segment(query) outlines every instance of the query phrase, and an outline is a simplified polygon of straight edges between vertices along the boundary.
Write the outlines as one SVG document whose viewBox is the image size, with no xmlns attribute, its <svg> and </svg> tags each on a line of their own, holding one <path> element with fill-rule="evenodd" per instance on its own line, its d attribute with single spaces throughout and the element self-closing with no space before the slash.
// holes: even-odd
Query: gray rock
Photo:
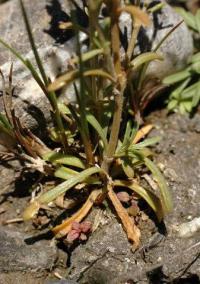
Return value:
<svg viewBox="0 0 200 284">
<path fill-rule="evenodd" d="M 51 270 L 55 263 L 57 255 L 57 251 L 55 245 L 50 245 L 49 241 L 41 240 L 38 242 L 27 244 L 27 241 L 30 240 L 30 236 L 26 234 L 19 232 L 3 227 L 1 227 L 0 232 L 0 272 L 30 271 L 36 271 Z"/>
<path fill-rule="evenodd" d="M 34 130 L 40 129 L 38 134 L 42 136 L 46 127 L 45 122 L 50 120 L 50 105 L 47 99 L 37 84 L 31 76 L 29 71 L 6 49 L 0 45 L 0 60 L 1 70 L 7 79 L 11 63 L 14 61 L 13 84 L 16 87 L 13 101 L 17 114 L 26 126 Z M 25 0 L 24 4 L 26 8 L 40 55 L 44 64 L 45 69 L 48 76 L 53 79 L 58 72 L 64 71 L 67 60 L 74 52 L 74 44 L 73 40 L 67 43 L 67 46 L 60 44 L 56 44 L 56 39 L 44 31 L 49 29 L 49 23 L 51 19 L 51 14 L 55 8 L 52 1 L 38 0 L 33 1 Z M 0 30 L 0 37 L 3 39 L 28 59 L 35 65 L 34 57 L 31 50 L 21 13 L 18 0 L 13 0 L 3 4 L 0 8 L 0 17 L 1 21 Z M 69 11 L 68 6 L 61 1 L 57 1 L 60 5 L 56 7 L 58 15 Z M 75 93 L 71 94 L 71 90 L 67 90 L 68 97 L 74 96 Z M 67 37 L 67 35 L 60 34 L 59 37 Z M 2 105 L 0 105 L 0 110 L 2 110 Z M 67 12 L 64 16 L 67 17 Z M 12 19 L 16 22 L 14 24 Z"/>
<path fill-rule="evenodd" d="M 52 1 L 38 0 L 32 1 L 26 0 L 24 1 L 38 48 L 48 76 L 53 79 L 57 73 L 66 70 L 67 60 L 75 51 L 75 47 L 74 38 L 70 37 L 70 34 L 63 32 L 58 29 L 58 20 L 67 20 L 71 1 Z M 46 123 L 50 122 L 50 116 L 49 112 L 50 106 L 48 101 L 41 90 L 25 68 L 11 55 L 9 51 L 0 46 L 0 64 L 2 72 L 7 76 L 9 72 L 10 64 L 14 59 L 14 65 L 13 82 L 16 87 L 15 93 L 14 104 L 17 114 L 26 126 L 36 131 L 38 135 L 45 136 Z M 156 61 L 150 64 L 147 73 L 160 78 L 185 66 L 187 59 L 191 55 L 193 48 L 191 36 L 185 24 L 182 24 L 166 41 L 158 51 L 165 57 L 163 62 Z M 18 3 L 18 0 L 12 0 L 0 6 L 0 37 L 2 38 L 27 58 L 34 62 L 33 57 L 27 37 Z M 170 6 L 166 4 L 162 11 L 154 15 L 153 19 L 154 25 L 145 30 L 141 30 L 138 42 L 140 51 L 148 51 L 158 43 L 169 30 L 182 19 L 175 13 Z M 129 41 L 131 31 L 130 18 L 127 14 L 123 14 L 121 18 L 121 28 L 123 33 L 126 26 L 128 39 Z M 69 87 L 64 93 L 64 97 L 72 101 L 75 99 L 73 87 Z M 82 8 L 82 1 L 77 0 L 78 6 Z M 84 20 L 84 14 L 83 16 L 79 19 Z M 0 104 L 0 111 L 2 107 Z"/>
<path fill-rule="evenodd" d="M 163 79 L 162 78 L 167 75 L 177 71 L 185 67 L 189 57 L 193 54 L 193 41 L 192 36 L 190 32 L 185 23 L 182 23 L 163 43 L 157 52 L 163 56 L 164 60 L 162 61 L 153 61 L 149 66 L 147 70 L 146 75 L 152 76 Z M 176 13 L 174 9 L 167 4 L 165 0 L 157 1 L 158 2 L 162 2 L 165 4 L 163 8 L 153 13 L 153 16 L 151 18 L 152 23 L 149 27 L 145 28 L 141 28 L 138 37 L 138 45 L 135 51 L 138 54 L 142 52 L 152 51 L 161 41 L 172 28 L 182 21 L 182 17 Z M 131 34 L 130 16 L 124 12 L 121 17 L 121 30 L 123 34 L 127 33 L 128 42 L 130 40 Z M 147 1 L 150 3 L 155 1 Z"/>
</svg>

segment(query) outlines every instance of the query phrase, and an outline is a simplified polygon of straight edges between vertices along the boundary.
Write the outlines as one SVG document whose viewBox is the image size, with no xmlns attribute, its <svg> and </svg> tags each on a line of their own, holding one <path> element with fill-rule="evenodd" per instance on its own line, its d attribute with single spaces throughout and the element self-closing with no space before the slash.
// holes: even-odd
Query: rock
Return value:
<svg viewBox="0 0 200 284">
<path fill-rule="evenodd" d="M 60 21 L 67 21 L 69 18 L 69 2 L 60 0 L 54 1 L 36 0 L 34 1 L 24 0 L 27 11 L 39 52 L 45 67 L 47 74 L 50 78 L 54 78 L 58 73 L 66 70 L 67 60 L 75 51 L 75 41 L 70 31 L 61 31 L 58 27 Z M 0 45 L 0 65 L 3 73 L 8 77 L 11 61 L 14 60 L 13 84 L 16 86 L 15 95 L 13 99 L 16 113 L 20 118 L 23 123 L 34 131 L 41 137 L 46 135 L 46 126 L 51 117 L 49 112 L 50 106 L 47 99 L 41 90 L 21 63 L 14 58 L 8 50 Z M 148 75 L 154 75 L 161 77 L 184 66 L 193 49 L 191 35 L 183 23 L 166 41 L 159 50 L 164 56 L 165 61 L 151 63 L 148 70 Z M 33 57 L 25 30 L 23 21 L 17 0 L 12 0 L 0 6 L 0 37 L 2 38 L 27 58 L 34 62 Z M 141 29 L 138 42 L 140 51 L 147 51 L 156 45 L 171 28 L 182 19 L 166 4 L 162 11 L 155 13 L 153 17 L 153 25 L 146 30 Z M 130 38 L 130 18 L 124 13 L 121 22 L 122 33 L 127 30 L 128 41 Z M 80 8 L 84 2 L 77 0 L 77 11 L 80 24 L 87 25 L 87 16 Z M 71 101 L 75 100 L 73 87 L 66 89 L 64 96 Z M 2 110 L 2 105 L 0 105 L 0 110 Z"/>
<path fill-rule="evenodd" d="M 49 114 L 50 105 L 47 99 L 37 84 L 32 78 L 29 71 L 7 50 L 4 47 L 0 46 L 0 61 L 1 69 L 6 78 L 8 76 L 11 63 L 14 59 L 13 85 L 16 86 L 15 95 L 17 98 L 13 98 L 15 109 L 22 122 L 28 127 L 34 130 L 38 130 L 37 134 L 41 136 L 45 135 L 46 121 L 50 121 L 50 112 Z M 43 30 L 48 30 L 51 18 L 50 14 L 53 14 L 54 5 L 52 1 L 39 0 L 31 1 L 25 0 L 24 4 L 27 10 L 35 39 L 37 44 L 38 50 L 43 62 L 48 76 L 52 78 L 58 70 L 55 68 L 59 68 L 59 72 L 61 71 L 67 60 L 73 53 L 73 41 L 65 47 L 61 43 L 59 46 L 55 44 L 55 39 Z M 1 24 L 0 27 L 0 37 L 2 38 L 28 59 L 34 63 L 32 51 L 30 51 L 30 47 L 20 10 L 18 0 L 14 0 L 8 2 L 1 6 L 0 11 Z M 62 19 L 62 15 L 63 13 L 66 20 L 68 15 L 64 13 L 64 10 L 68 10 L 61 0 L 56 7 L 56 15 Z M 66 37 L 67 38 L 69 34 L 61 34 L 59 38 Z M 12 23 L 12 19 L 15 19 L 15 24 Z"/>
<path fill-rule="evenodd" d="M 163 43 L 157 52 L 163 56 L 164 60 L 162 61 L 153 61 L 149 66 L 145 74 L 153 77 L 162 78 L 185 67 L 189 57 L 193 54 L 193 41 L 192 36 L 190 32 L 185 23 L 182 23 Z M 137 53 L 152 51 L 161 41 L 172 28 L 182 21 L 182 17 L 176 13 L 174 9 L 170 6 L 163 0 L 159 1 L 148 1 L 150 4 L 149 8 L 156 3 L 162 2 L 165 4 L 164 7 L 156 12 L 154 12 L 151 18 L 152 23 L 149 27 L 145 28 L 141 28 L 138 37 L 138 45 L 135 51 Z M 127 34 L 127 41 L 129 41 L 131 37 L 131 32 L 130 17 L 124 12 L 121 17 L 121 28 L 123 35 Z"/>
<path fill-rule="evenodd" d="M 8 273 L 0 273 L 0 283 L 3 284 L 14 284 L 42 284 L 44 283 L 44 279 L 41 280 L 41 277 L 37 275 L 39 274 L 38 273 L 34 273 L 33 275 L 29 272 L 27 273 L 15 272 L 12 272 Z"/>
<path fill-rule="evenodd" d="M 28 244 L 28 240 L 30 240 L 30 236 L 26 234 L 19 232 L 1 226 L 0 235 L 0 272 L 6 272 L 29 271 L 36 271 L 51 270 L 55 263 L 57 255 L 57 251 L 55 246 L 49 244 L 49 241 L 43 240 L 34 243 Z"/>
</svg>

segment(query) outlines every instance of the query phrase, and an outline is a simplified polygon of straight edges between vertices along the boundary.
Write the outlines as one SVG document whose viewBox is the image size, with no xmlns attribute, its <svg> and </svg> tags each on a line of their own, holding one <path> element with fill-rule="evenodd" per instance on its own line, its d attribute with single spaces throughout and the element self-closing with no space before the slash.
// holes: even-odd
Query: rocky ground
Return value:
<svg viewBox="0 0 200 284">
<path fill-rule="evenodd" d="M 153 123 L 155 127 L 149 136 L 160 135 L 163 140 L 154 148 L 156 161 L 160 166 L 168 182 L 173 196 L 174 210 L 165 220 L 162 224 L 157 224 L 154 217 L 150 214 L 139 223 L 142 234 L 142 241 L 140 249 L 133 252 L 121 225 L 111 212 L 103 211 L 99 208 L 95 208 L 91 214 L 90 218 L 99 218 L 99 225 L 97 229 L 89 238 L 87 242 L 71 249 L 63 245 L 56 246 L 47 227 L 43 226 L 39 230 L 34 228 L 30 223 L 24 224 L 21 220 L 21 214 L 30 198 L 30 186 L 39 177 L 31 173 L 21 178 L 23 167 L 17 160 L 0 161 L 0 176 L 1 180 L 0 195 L 0 284 L 24 283 L 33 284 L 53 283 L 68 284 L 72 283 L 98 284 L 153 283 L 200 283 L 200 241 L 198 231 L 189 238 L 183 238 L 179 236 L 177 229 L 180 224 L 190 221 L 199 216 L 200 190 L 200 149 L 199 145 L 200 137 L 200 110 L 191 118 L 177 114 L 167 115 L 166 110 L 157 110 L 152 112 L 146 118 L 147 122 Z M 29 53 L 29 48 L 25 39 L 22 20 L 19 16 L 19 11 L 17 7 L 17 1 L 13 0 L 0 6 L 0 36 L 24 53 Z M 42 0 L 31 6 L 36 39 L 41 50 L 55 45 L 55 38 L 44 32 L 41 27 L 48 30 L 53 5 L 59 9 L 62 17 L 62 9 L 68 8 L 59 6 L 59 1 L 48 1 L 49 9 L 44 9 L 47 1 Z M 24 105 L 20 105 L 19 109 L 26 119 L 30 117 L 29 125 L 43 136 L 43 130 L 37 129 L 44 117 L 40 110 L 40 106 L 44 106 L 44 100 L 39 100 L 39 95 L 36 99 L 32 98 L 31 104 L 37 103 L 38 108 L 34 117 L 32 111 L 28 115 L 24 111 Z M 0 52 L 0 63 L 5 69 L 10 54 L 1 47 Z M 23 80 L 22 85 L 17 87 L 20 92 L 28 85 L 27 81 Z M 51 282 L 59 276 L 63 277 L 67 281 Z M 62 42 L 60 47 L 56 46 L 56 50 L 62 50 Z M 26 73 L 23 78 L 30 79 Z M 63 39 L 63 33 L 57 41 Z M 16 71 L 13 75 L 20 76 Z M 12 19 L 17 20 L 14 25 Z"/>
</svg>

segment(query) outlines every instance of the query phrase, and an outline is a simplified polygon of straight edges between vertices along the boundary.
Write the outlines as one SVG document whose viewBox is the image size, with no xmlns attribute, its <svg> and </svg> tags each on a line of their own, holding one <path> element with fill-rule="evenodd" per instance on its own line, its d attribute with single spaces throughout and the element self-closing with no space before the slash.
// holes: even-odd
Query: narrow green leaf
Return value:
<svg viewBox="0 0 200 284">
<path fill-rule="evenodd" d="M 194 73 L 200 74 L 200 61 L 196 61 L 198 62 L 193 63 L 191 67 L 191 71 L 196 72 Z"/>
<path fill-rule="evenodd" d="M 134 144 L 131 146 L 130 146 L 129 150 L 133 149 L 138 150 L 143 149 L 141 148 L 147 147 L 153 145 L 157 143 L 161 140 L 161 137 L 157 136 L 155 137 L 150 138 L 143 140 L 145 141 L 139 142 L 141 143 Z"/>
<path fill-rule="evenodd" d="M 168 76 L 164 78 L 162 82 L 164 83 L 162 84 L 170 85 L 184 80 L 185 79 L 186 79 L 191 76 L 190 68 L 187 69 Z"/>
<path fill-rule="evenodd" d="M 66 85 L 70 83 L 71 83 L 78 78 L 79 78 L 80 74 L 79 70 L 71 70 L 73 71 L 69 71 L 63 75 L 59 77 L 52 83 L 48 86 L 48 90 L 51 91 L 55 91 L 60 89 Z M 113 82 L 114 80 L 114 79 L 110 74 L 103 70 L 99 69 L 95 69 L 91 70 L 88 70 L 83 72 L 83 77 L 94 76 L 99 76 L 104 77 L 108 79 Z"/>
<path fill-rule="evenodd" d="M 126 151 L 130 144 L 131 144 L 130 135 L 131 137 L 132 128 L 131 124 L 132 124 L 130 120 L 127 123 L 125 132 L 123 141 L 120 147 L 119 146 L 119 151 L 117 148 L 117 152 L 122 152 Z"/>
<path fill-rule="evenodd" d="M 187 99 L 191 98 L 196 94 L 196 90 L 198 86 L 199 82 L 195 83 L 185 89 L 184 90 L 181 95 L 182 99 Z"/>
<path fill-rule="evenodd" d="M 174 99 L 170 100 L 167 106 L 167 109 L 170 111 L 174 110 L 177 106 L 178 105 L 178 101 Z"/>
<path fill-rule="evenodd" d="M 198 33 L 200 34 L 200 9 L 198 9 L 195 16 L 195 22 Z"/>
<path fill-rule="evenodd" d="M 132 161 L 133 160 L 128 157 L 123 157 L 125 158 L 121 158 L 122 166 L 124 172 L 128 178 L 133 178 L 134 176 L 134 167 Z"/>
<path fill-rule="evenodd" d="M 192 107 L 195 107 L 199 104 L 200 100 L 200 83 L 198 83 L 195 94 L 192 99 Z"/>
<path fill-rule="evenodd" d="M 200 61 L 200 52 L 199 52 L 195 54 L 194 54 L 191 59 L 190 61 L 191 63 L 195 63 L 199 61 Z"/>
<path fill-rule="evenodd" d="M 48 85 L 48 81 L 43 65 L 38 52 L 37 49 L 34 39 L 31 29 L 27 14 L 22 0 L 20 0 L 20 5 L 24 21 L 28 35 L 29 40 L 32 50 L 34 54 L 35 58 L 37 64 L 41 75 L 45 85 L 47 86 Z"/>
<path fill-rule="evenodd" d="M 5 126 L 8 130 L 12 130 L 12 127 L 4 114 L 0 113 L 0 123 Z"/>
<path fill-rule="evenodd" d="M 163 175 L 162 174 L 158 168 L 148 157 L 144 158 L 144 162 L 148 169 L 149 169 L 156 180 L 159 186 L 160 190 L 162 207 L 165 214 L 171 212 L 173 207 L 172 202 L 171 194 L 170 193 L 166 182 Z"/>
<path fill-rule="evenodd" d="M 176 10 L 184 19 L 187 25 L 194 30 L 197 31 L 196 23 L 195 18 L 193 14 L 189 12 L 186 12 L 185 9 L 181 8 L 176 8 Z"/>
<path fill-rule="evenodd" d="M 101 48 L 99 49 L 94 49 L 87 52 L 83 54 L 82 55 L 82 62 L 85 62 L 97 56 L 98 55 L 103 53 L 105 51 Z M 70 61 L 73 61 L 71 62 L 75 64 L 79 62 L 79 58 L 77 57 L 76 57 Z"/>
<path fill-rule="evenodd" d="M 162 9 L 166 4 L 164 3 L 159 3 L 157 4 L 156 4 L 152 7 L 147 9 L 149 10 L 146 10 L 150 13 L 153 13 L 158 11 Z"/>
<path fill-rule="evenodd" d="M 73 70 L 69 71 L 63 75 L 59 77 L 52 83 L 48 86 L 48 91 L 56 91 L 62 88 L 66 85 L 73 82 L 73 81 L 77 79 L 79 75 L 79 71 L 77 70 Z"/>
<path fill-rule="evenodd" d="M 179 110 L 182 115 L 185 115 L 187 112 L 183 103 L 181 102 L 179 105 Z"/>
<path fill-rule="evenodd" d="M 185 101 L 181 102 L 181 103 L 184 107 L 187 112 L 190 113 L 192 109 L 192 101 Z"/>
<path fill-rule="evenodd" d="M 177 99 L 178 101 L 181 95 L 182 95 L 183 91 L 187 86 L 191 80 L 191 78 L 189 78 L 179 84 L 177 88 L 171 93 L 170 98 Z"/>
<path fill-rule="evenodd" d="M 124 187 L 128 188 L 132 190 L 142 197 L 148 204 L 153 210 L 156 214 L 159 221 L 161 221 L 162 220 L 164 216 L 164 211 L 163 213 L 162 206 L 160 200 L 152 191 L 145 189 L 136 183 L 137 182 L 131 181 L 115 180 L 114 182 L 114 186 L 119 187 Z"/>
<path fill-rule="evenodd" d="M 52 201 L 54 200 L 60 195 L 64 193 L 77 184 L 83 182 L 90 176 L 94 174 L 102 172 L 102 169 L 97 167 L 91 167 L 81 172 L 68 180 L 60 184 L 54 188 L 49 191 L 38 197 L 37 201 L 42 204 L 47 204 Z"/>
<path fill-rule="evenodd" d="M 85 169 L 85 165 L 81 159 L 77 157 L 70 155 L 60 153 L 56 153 L 52 151 L 52 152 L 45 154 L 45 156 L 43 156 L 43 160 L 44 159 L 47 161 L 58 164 L 63 164 L 76 167 L 78 168 Z"/>
<path fill-rule="evenodd" d="M 0 38 L 0 43 L 14 55 L 26 66 L 26 62 L 24 58 L 12 47 L 6 43 L 3 39 Z"/>
<path fill-rule="evenodd" d="M 45 87 L 38 74 L 36 70 L 33 66 L 29 60 L 27 60 L 20 55 L 14 48 L 9 45 L 3 40 L 0 37 L 0 44 L 1 44 L 7 49 L 22 62 L 23 65 L 29 70 L 33 77 L 36 81 L 43 91 L 44 93 L 46 92 Z"/>
<path fill-rule="evenodd" d="M 60 167 L 54 172 L 54 176 L 60 178 L 64 180 L 67 180 L 74 176 L 78 174 L 79 172 L 76 171 L 66 167 L 62 166 Z"/>
<path fill-rule="evenodd" d="M 89 113 L 87 113 L 86 116 L 86 118 L 89 124 L 95 129 L 102 140 L 104 145 L 104 148 L 106 148 L 108 144 L 108 143 L 105 132 L 98 121 L 97 120 L 94 115 L 93 115 Z"/>
<path fill-rule="evenodd" d="M 142 65 L 151 61 L 156 60 L 163 60 L 163 57 L 155 52 L 147 52 L 145 53 L 144 53 L 138 56 L 131 61 L 130 64 L 132 66 L 132 70 L 136 70 L 138 68 Z"/>
</svg>

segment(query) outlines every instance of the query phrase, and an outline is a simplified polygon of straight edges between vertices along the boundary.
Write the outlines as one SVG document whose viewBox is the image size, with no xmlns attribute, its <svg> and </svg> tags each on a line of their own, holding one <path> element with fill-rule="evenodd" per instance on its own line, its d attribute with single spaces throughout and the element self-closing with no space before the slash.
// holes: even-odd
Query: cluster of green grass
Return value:
<svg viewBox="0 0 200 284">
<path fill-rule="evenodd" d="M 144 11 L 139 8 L 139 3 L 134 7 L 128 0 L 123 7 L 120 0 L 88 0 L 87 12 L 89 21 L 89 27 L 85 28 L 79 25 L 74 6 L 71 7 L 71 21 L 67 23 L 62 23 L 62 28 L 69 28 L 73 30 L 77 41 L 77 52 L 75 57 L 71 58 L 71 69 L 51 83 L 43 67 L 42 62 L 38 53 L 24 5 L 22 0 L 19 0 L 31 46 L 38 68 L 34 68 L 31 62 L 22 56 L 10 46 L 1 39 L 0 43 L 13 52 L 30 72 L 50 102 L 54 126 L 50 134 L 60 147 L 59 151 L 49 148 L 29 130 L 24 127 L 16 115 L 12 105 L 12 67 L 9 78 L 9 86 L 4 88 L 3 99 L 6 114 L 0 113 L 0 130 L 12 140 L 14 146 L 10 150 L 22 158 L 29 164 L 44 175 L 54 177 L 57 184 L 53 189 L 47 190 L 34 198 L 23 214 L 25 221 L 37 215 L 39 210 L 50 203 L 55 201 L 59 196 L 63 196 L 69 191 L 73 191 L 76 196 L 87 196 L 81 207 L 71 217 L 52 229 L 57 237 L 65 237 L 71 230 L 74 222 L 81 222 L 95 204 L 100 204 L 108 200 L 115 210 L 127 234 L 128 239 L 138 247 L 141 233 L 121 201 L 117 196 L 116 190 L 122 189 L 128 192 L 135 192 L 139 198 L 143 198 L 156 214 L 160 222 L 172 208 L 172 203 L 167 184 L 162 174 L 152 159 L 152 151 L 148 148 L 159 141 L 159 137 L 141 140 L 151 127 L 140 127 L 140 113 L 138 93 L 141 93 L 141 89 L 144 71 L 149 61 L 162 59 L 155 50 L 138 56 L 134 56 L 134 49 L 139 28 L 150 24 L 148 8 Z M 122 12 L 129 13 L 132 18 L 133 32 L 124 56 L 120 52 L 121 43 L 120 41 L 119 18 Z M 58 103 L 57 92 L 72 83 L 76 97 L 76 103 Z M 158 190 L 149 187 L 145 188 L 141 186 L 141 176 L 143 172 L 148 170 L 158 186 Z M 79 36 L 80 32 L 84 32 L 88 36 L 89 46 L 86 52 L 82 54 Z M 100 17 L 103 4 L 107 12 L 104 18 Z M 3 86 L 7 85 L 2 73 Z M 132 81 L 137 77 L 137 81 Z"/>
<path fill-rule="evenodd" d="M 195 15 L 187 11 L 182 8 L 177 8 L 177 11 L 184 19 L 189 28 L 193 31 L 195 48 L 194 54 L 188 63 L 188 66 L 183 70 L 167 77 L 163 81 L 163 83 L 170 86 L 171 85 L 173 89 L 169 97 L 168 104 L 168 111 L 180 111 L 181 114 L 190 113 L 199 105 L 200 99 L 200 57 L 199 46 L 200 40 L 199 42 L 200 32 L 200 8 Z"/>
</svg>

